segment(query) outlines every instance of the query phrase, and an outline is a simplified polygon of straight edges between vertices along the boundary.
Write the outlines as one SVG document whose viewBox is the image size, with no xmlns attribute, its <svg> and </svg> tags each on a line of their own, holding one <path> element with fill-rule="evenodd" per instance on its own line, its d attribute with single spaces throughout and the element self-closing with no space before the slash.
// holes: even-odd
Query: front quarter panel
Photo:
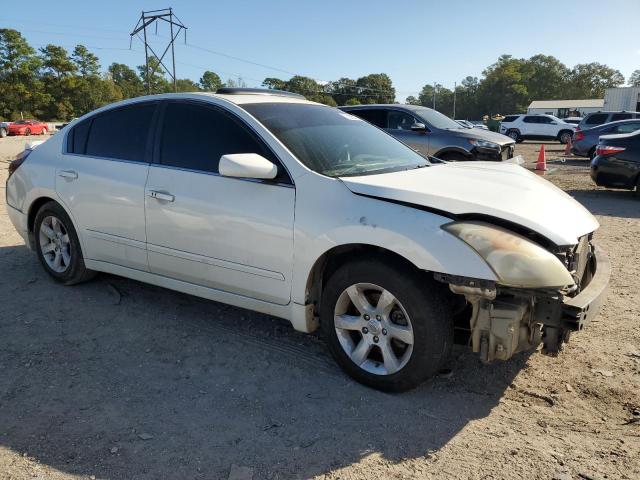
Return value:
<svg viewBox="0 0 640 480">
<path fill-rule="evenodd" d="M 296 180 L 295 244 L 292 300 L 304 305 L 306 284 L 315 262 L 325 253 L 337 246 L 353 244 L 363 244 L 380 247 L 402 256 L 419 268 L 424 270 L 496 281 L 495 275 L 483 259 L 465 243 L 441 229 L 442 225 L 451 222 L 449 218 L 412 207 L 354 194 L 338 179 L 332 179 L 311 173 Z"/>
</svg>

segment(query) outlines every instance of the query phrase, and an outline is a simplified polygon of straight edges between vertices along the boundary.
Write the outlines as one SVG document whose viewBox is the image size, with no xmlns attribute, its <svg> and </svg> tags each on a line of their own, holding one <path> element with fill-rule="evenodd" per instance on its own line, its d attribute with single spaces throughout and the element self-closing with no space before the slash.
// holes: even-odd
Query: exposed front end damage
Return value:
<svg viewBox="0 0 640 480">
<path fill-rule="evenodd" d="M 583 328 L 597 315 L 606 295 L 610 274 L 610 263 L 605 253 L 585 236 L 578 245 L 557 254 L 575 279 L 575 285 L 561 290 L 516 288 L 502 286 L 495 282 L 451 275 L 435 273 L 436 280 L 447 283 L 453 293 L 463 296 L 470 307 L 469 330 L 470 343 L 474 352 L 479 353 L 482 361 L 507 360 L 517 352 L 534 349 L 542 343 L 542 353 L 556 356 L 572 332 Z"/>
</svg>

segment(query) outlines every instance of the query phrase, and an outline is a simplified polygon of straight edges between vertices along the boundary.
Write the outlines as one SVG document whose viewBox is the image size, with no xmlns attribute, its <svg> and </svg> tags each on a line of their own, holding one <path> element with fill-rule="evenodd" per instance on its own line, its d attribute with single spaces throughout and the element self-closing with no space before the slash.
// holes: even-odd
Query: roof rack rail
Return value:
<svg viewBox="0 0 640 480">
<path fill-rule="evenodd" d="M 265 95 L 284 96 L 305 99 L 305 96 L 295 93 L 281 90 L 273 89 L 247 88 L 233 87 L 221 87 L 216 90 L 216 94 L 220 94 L 239 95 L 244 94 Z"/>
</svg>

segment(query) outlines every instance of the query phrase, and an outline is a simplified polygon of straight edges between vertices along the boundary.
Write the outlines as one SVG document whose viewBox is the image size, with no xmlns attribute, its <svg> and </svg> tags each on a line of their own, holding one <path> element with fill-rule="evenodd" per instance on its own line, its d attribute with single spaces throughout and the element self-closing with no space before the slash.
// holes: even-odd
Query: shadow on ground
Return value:
<svg viewBox="0 0 640 480">
<path fill-rule="evenodd" d="M 612 190 L 597 188 L 599 189 L 585 190 L 581 189 L 567 190 L 567 193 L 572 196 L 590 210 L 594 215 L 598 215 L 634 219 L 640 218 L 640 198 L 635 198 L 633 192 L 625 190 Z"/>
<path fill-rule="evenodd" d="M 62 472 L 109 478 L 226 478 L 232 464 L 253 468 L 254 478 L 305 478 L 356 462 L 374 452 L 391 461 L 420 457 L 443 446 L 471 420 L 487 416 L 526 361 L 526 356 L 484 367 L 465 349 L 460 349 L 452 361 L 453 376 L 439 377 L 406 394 L 391 395 L 364 388 L 342 374 L 328 356 L 319 338 L 296 333 L 285 321 L 104 274 L 90 283 L 67 288 L 52 282 L 40 268 L 35 257 L 23 247 L 0 248 L 0 285 L 0 444 Z"/>
</svg>

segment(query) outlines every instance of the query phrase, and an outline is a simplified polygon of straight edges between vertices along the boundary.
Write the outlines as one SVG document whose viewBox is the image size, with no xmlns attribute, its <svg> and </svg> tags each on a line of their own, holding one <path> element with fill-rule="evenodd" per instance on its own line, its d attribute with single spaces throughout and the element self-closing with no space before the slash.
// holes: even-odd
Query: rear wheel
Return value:
<svg viewBox="0 0 640 480">
<path fill-rule="evenodd" d="M 558 139 L 561 144 L 566 144 L 570 142 L 572 137 L 572 132 L 568 131 L 563 131 L 559 133 Z"/>
<path fill-rule="evenodd" d="M 37 254 L 45 270 L 57 281 L 66 285 L 72 285 L 89 279 L 94 275 L 93 271 L 86 269 L 78 237 L 70 218 L 58 203 L 51 201 L 41 207 L 36 216 L 34 224 L 35 243 Z"/>
<path fill-rule="evenodd" d="M 0 128 L 0 138 L 5 138 L 7 135 L 7 130 L 4 128 Z"/>
<path fill-rule="evenodd" d="M 419 272 L 384 261 L 358 260 L 340 267 L 329 279 L 323 291 L 320 310 L 322 331 L 330 351 L 342 369 L 358 381 L 370 387 L 388 391 L 404 391 L 415 387 L 440 369 L 450 350 L 453 338 L 453 328 L 450 304 L 442 286 Z"/>
<path fill-rule="evenodd" d="M 44 127 L 41 132 L 41 135 L 46 135 L 48 131 L 46 127 Z"/>
</svg>

